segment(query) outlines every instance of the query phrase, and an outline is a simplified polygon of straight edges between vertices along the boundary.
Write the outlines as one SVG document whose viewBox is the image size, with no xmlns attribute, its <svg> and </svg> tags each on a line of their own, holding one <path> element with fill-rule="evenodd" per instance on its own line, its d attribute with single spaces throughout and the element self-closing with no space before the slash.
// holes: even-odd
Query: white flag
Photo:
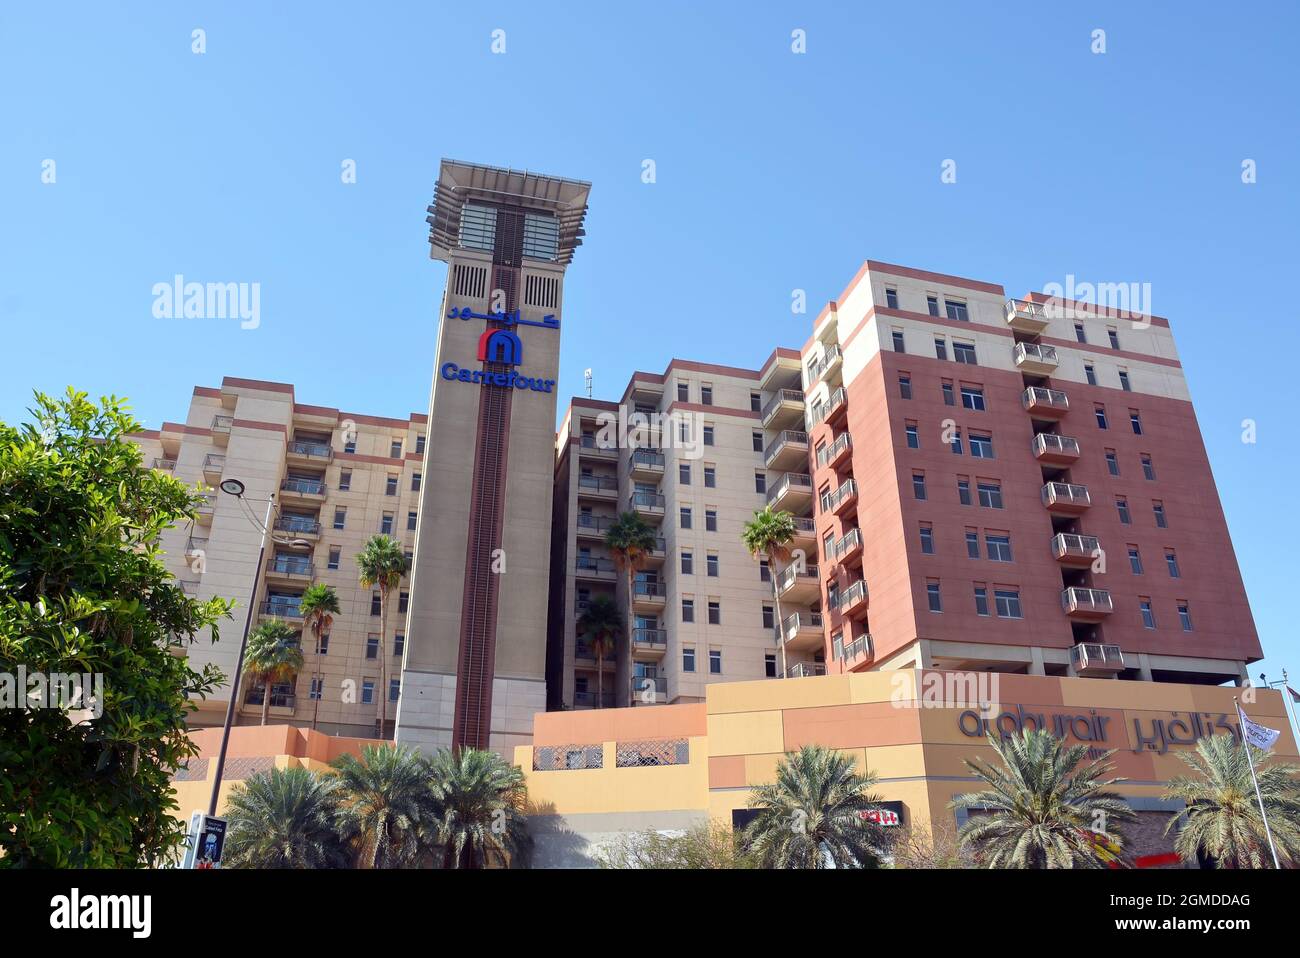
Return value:
<svg viewBox="0 0 1300 958">
<path fill-rule="evenodd" d="M 1280 731 L 1271 729 L 1253 722 L 1239 711 L 1239 714 L 1243 736 L 1249 744 L 1264 751 L 1268 751 L 1280 736 Z"/>
</svg>

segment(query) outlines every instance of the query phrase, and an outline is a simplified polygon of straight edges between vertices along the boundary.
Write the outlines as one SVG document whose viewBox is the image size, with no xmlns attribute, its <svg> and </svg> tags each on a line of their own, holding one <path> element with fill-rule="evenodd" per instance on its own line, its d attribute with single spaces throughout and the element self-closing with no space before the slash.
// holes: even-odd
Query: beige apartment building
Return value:
<svg viewBox="0 0 1300 958">
<path fill-rule="evenodd" d="M 370 536 L 388 533 L 413 552 L 422 478 L 427 416 L 418 413 L 399 420 L 297 403 L 293 385 L 226 377 L 219 387 L 196 387 L 184 422 L 164 422 L 160 429 L 134 435 L 147 464 L 210 490 L 194 524 L 170 529 L 162 536 L 166 563 L 186 591 L 199 598 L 221 597 L 235 600 L 233 619 L 222 622 L 217 643 L 204 634 L 188 649 L 195 668 L 212 663 L 233 679 L 250 601 L 254 610 L 253 625 L 273 618 L 302 629 L 298 599 L 309 585 L 322 582 L 336 589 L 341 609 L 318 651 L 309 633 L 303 640 L 305 667 L 295 682 L 273 687 L 269 712 L 275 721 L 309 726 L 318 713 L 319 729 L 329 734 L 369 737 L 377 734 L 380 695 L 388 696 L 386 737 L 392 734 L 399 694 L 409 584 L 404 580 L 389 618 L 389 634 L 381 636 L 377 594 L 360 586 L 355 557 Z M 200 727 L 222 724 L 231 691 L 229 682 L 199 705 L 191 724 Z M 264 690 L 245 682 L 240 686 L 236 723 L 260 722 Z M 263 520 L 270 499 L 274 498 L 266 554 L 255 596 L 253 590 Z M 225 478 L 244 483 L 244 500 L 215 490 Z"/>
</svg>

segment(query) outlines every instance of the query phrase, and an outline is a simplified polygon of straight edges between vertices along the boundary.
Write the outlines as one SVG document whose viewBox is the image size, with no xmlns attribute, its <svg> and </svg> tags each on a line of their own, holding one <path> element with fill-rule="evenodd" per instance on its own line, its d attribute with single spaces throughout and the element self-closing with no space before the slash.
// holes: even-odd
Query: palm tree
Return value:
<svg viewBox="0 0 1300 958">
<path fill-rule="evenodd" d="M 520 767 L 508 764 L 494 752 L 472 749 L 442 750 L 434 754 L 429 763 L 429 785 L 434 807 L 436 840 L 442 848 L 443 868 L 472 868 L 505 867 L 525 864 L 532 847 L 525 820 L 526 786 Z"/>
<path fill-rule="evenodd" d="M 784 635 L 784 624 L 780 607 L 777 559 L 789 557 L 789 545 L 795 534 L 794 516 L 786 511 L 773 511 L 770 504 L 760 511 L 755 511 L 753 519 L 746 523 L 741 536 L 746 548 L 756 560 L 767 558 L 775 607 L 782 678 L 786 677 L 787 669 Z"/>
<path fill-rule="evenodd" d="M 402 578 L 408 570 L 408 562 L 398 541 L 386 535 L 375 535 L 370 538 L 357 556 L 360 584 L 367 589 L 379 589 L 380 597 L 381 638 L 378 657 L 379 675 L 379 694 L 378 737 L 382 739 L 386 737 L 386 704 L 388 697 L 386 674 L 386 644 L 388 640 L 388 620 L 391 592 L 398 587 Z"/>
<path fill-rule="evenodd" d="M 629 608 L 629 621 L 633 604 L 635 573 L 644 567 L 648 553 L 655 548 L 657 540 L 655 529 L 634 511 L 626 511 L 606 530 L 605 542 L 617 566 L 627 576 Z M 631 642 L 626 642 L 619 646 L 618 671 L 626 677 L 627 705 L 632 704 L 632 683 Z"/>
<path fill-rule="evenodd" d="M 314 708 L 311 728 L 315 730 L 317 726 L 320 702 L 323 695 L 323 684 L 319 670 L 322 637 L 332 626 L 333 616 L 341 612 L 336 591 L 330 585 L 316 584 L 305 590 L 299 602 L 299 608 L 304 618 L 304 622 L 314 636 L 313 675 Z"/>
<path fill-rule="evenodd" d="M 332 762 L 339 785 L 339 807 L 337 818 L 341 836 L 352 847 L 358 868 L 412 868 L 428 862 L 433 837 L 434 813 L 429 786 L 429 766 L 427 760 L 414 749 L 384 744 L 363 746 L 361 758 L 346 754 Z"/>
<path fill-rule="evenodd" d="M 249 678 L 262 683 L 264 688 L 261 719 L 262 726 L 267 724 L 273 684 L 291 681 L 302 668 L 303 658 L 299 634 L 287 624 L 279 620 L 271 620 L 258 626 L 248 635 L 243 673 Z"/>
<path fill-rule="evenodd" d="M 256 773 L 234 788 L 228 802 L 228 829 L 224 857 L 229 867 L 309 869 L 348 867 L 347 851 L 336 830 L 337 780 L 334 776 L 320 775 L 299 766 Z"/>
<path fill-rule="evenodd" d="M 577 633 L 589 641 L 597 660 L 598 693 L 596 707 L 601 708 L 603 697 L 603 659 L 617 647 L 619 638 L 623 636 L 625 624 L 622 613 L 613 598 L 607 595 L 598 595 L 590 600 L 587 610 L 577 620 Z"/>
<path fill-rule="evenodd" d="M 777 767 L 775 782 L 753 787 L 748 805 L 760 811 L 744 832 L 745 851 L 756 858 L 760 867 L 785 869 L 864 868 L 877 866 L 882 855 L 883 837 L 880 827 L 867 819 L 867 813 L 879 805 L 878 799 L 869 792 L 877 779 L 873 773 L 857 774 L 853 759 L 821 746 L 806 746 L 796 753 L 787 753 Z"/>
<path fill-rule="evenodd" d="M 1279 860 L 1286 867 L 1300 860 L 1300 784 L 1293 776 L 1300 772 L 1300 766 L 1278 763 L 1260 766 L 1264 752 L 1236 741 L 1231 735 L 1217 735 L 1200 738 L 1194 751 L 1178 752 L 1180 758 L 1196 773 L 1196 777 L 1178 776 L 1170 780 L 1165 797 L 1181 799 L 1187 806 L 1167 823 L 1166 835 L 1185 818 L 1175 842 L 1175 850 L 1186 860 L 1194 860 L 1198 854 L 1209 855 L 1223 868 L 1265 868 L 1271 864 L 1266 834 L 1250 772 L 1246 749 L 1250 747 L 1262 798 Z"/>
<path fill-rule="evenodd" d="M 973 759 L 965 764 L 990 787 L 984 791 L 956 796 L 948 807 L 979 810 L 958 832 L 959 845 L 972 850 L 979 863 L 990 868 L 1100 868 L 1117 860 L 1101 848 L 1099 840 L 1124 848 L 1119 824 L 1137 819 L 1129 805 L 1110 788 L 1125 779 L 1101 779 L 1114 768 L 1106 762 L 1112 751 L 1085 765 L 1088 747 L 1080 744 L 1069 745 L 1046 730 L 1026 730 L 1003 740 L 990 733 L 988 740 L 1002 762 L 998 768 Z"/>
</svg>

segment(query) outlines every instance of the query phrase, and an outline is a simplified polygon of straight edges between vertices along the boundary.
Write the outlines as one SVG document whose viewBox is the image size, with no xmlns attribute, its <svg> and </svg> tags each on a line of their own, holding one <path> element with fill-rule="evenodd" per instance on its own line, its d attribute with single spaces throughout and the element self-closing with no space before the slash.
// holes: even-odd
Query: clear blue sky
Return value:
<svg viewBox="0 0 1300 958">
<path fill-rule="evenodd" d="M 1300 681 L 1300 645 L 1282 597 L 1296 595 L 1295 291 L 1300 143 L 1294 4 L 1254 5 L 1247 11 L 1195 3 L 1035 4 L 555 4 L 323 3 L 5 4 L 0 20 L 0 419 L 21 418 L 33 388 L 126 394 L 148 425 L 183 417 L 192 387 L 233 375 L 295 382 L 301 401 L 399 417 L 426 407 L 444 267 L 428 259 L 424 218 L 441 156 L 592 180 L 588 236 L 567 278 L 561 394 L 581 393 L 583 367 L 594 367 L 598 394 L 616 395 L 633 367 L 659 371 L 673 355 L 756 366 L 775 344 L 801 345 L 810 316 L 790 314 L 791 290 L 807 289 L 811 311 L 838 293 L 867 257 L 1004 283 L 1012 295 L 1076 277 L 1152 283 L 1154 312 L 1171 318 L 1273 675 L 1289 664 Z M 192 280 L 261 283 L 261 328 L 242 331 L 234 321 L 154 319 L 151 287 L 179 273 Z M 342 160 L 356 160 L 358 183 L 340 183 Z M 790 52 L 793 29 L 807 30 L 807 54 Z M 1241 162 L 1257 161 L 1258 183 L 1242 185 Z M 1240 441 L 1244 418 L 1259 423 L 1255 445 Z M 957 183 L 939 182 L 944 159 L 957 161 Z M 193 29 L 206 30 L 206 54 L 191 53 Z M 505 30 L 506 54 L 491 53 L 491 31 Z M 657 183 L 641 183 L 641 162 L 657 163 Z M 1106 30 L 1106 53 L 1089 50 L 1096 28 Z M 56 183 L 41 183 L 43 160 L 55 160 Z"/>
</svg>

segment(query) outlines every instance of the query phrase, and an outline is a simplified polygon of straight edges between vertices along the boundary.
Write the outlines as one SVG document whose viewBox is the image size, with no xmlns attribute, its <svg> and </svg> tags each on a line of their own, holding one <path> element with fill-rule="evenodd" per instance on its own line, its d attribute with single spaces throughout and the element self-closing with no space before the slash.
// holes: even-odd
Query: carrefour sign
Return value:
<svg viewBox="0 0 1300 958">
<path fill-rule="evenodd" d="M 503 323 L 503 328 L 487 329 L 479 339 L 477 353 L 478 361 L 517 366 L 523 362 L 523 344 L 513 328 L 522 325 L 535 326 L 555 330 L 559 330 L 559 320 L 549 313 L 540 321 L 522 319 L 519 311 L 478 314 L 467 307 L 463 309 L 453 308 L 447 316 L 464 320 L 481 319 Z M 441 377 L 446 380 L 502 388 L 527 389 L 551 394 L 556 381 L 552 379 L 542 379 L 522 375 L 513 369 L 508 372 L 496 372 L 484 369 L 463 368 L 451 361 L 441 366 Z"/>
</svg>

